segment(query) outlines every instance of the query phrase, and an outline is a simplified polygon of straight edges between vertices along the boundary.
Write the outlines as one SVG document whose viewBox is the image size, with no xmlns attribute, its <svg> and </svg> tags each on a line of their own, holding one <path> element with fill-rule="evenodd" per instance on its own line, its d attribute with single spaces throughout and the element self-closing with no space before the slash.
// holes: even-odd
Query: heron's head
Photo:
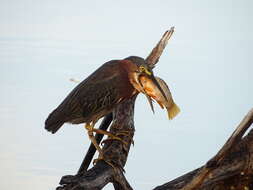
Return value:
<svg viewBox="0 0 253 190">
<path fill-rule="evenodd" d="M 140 78 L 146 78 L 152 80 L 155 85 L 159 90 L 166 100 L 167 100 L 166 96 L 164 92 L 159 84 L 156 79 L 153 73 L 152 69 L 146 62 L 143 58 L 135 56 L 131 56 L 125 59 L 128 60 L 135 64 L 135 68 L 132 72 L 130 76 L 130 81 L 134 87 L 137 91 L 142 93 L 145 94 L 150 104 L 152 111 L 154 111 L 153 109 L 152 100 L 150 96 L 146 93 L 141 82 L 140 83 Z"/>
</svg>

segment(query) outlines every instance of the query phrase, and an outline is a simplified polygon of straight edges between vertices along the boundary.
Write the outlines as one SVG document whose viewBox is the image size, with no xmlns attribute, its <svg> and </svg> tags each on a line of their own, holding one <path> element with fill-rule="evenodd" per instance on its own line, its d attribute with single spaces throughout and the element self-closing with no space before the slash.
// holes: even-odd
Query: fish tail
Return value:
<svg viewBox="0 0 253 190">
<path fill-rule="evenodd" d="M 168 116 L 168 117 L 170 120 L 174 118 L 180 111 L 180 108 L 173 102 L 171 106 L 169 107 L 171 108 L 167 108 Z"/>
</svg>

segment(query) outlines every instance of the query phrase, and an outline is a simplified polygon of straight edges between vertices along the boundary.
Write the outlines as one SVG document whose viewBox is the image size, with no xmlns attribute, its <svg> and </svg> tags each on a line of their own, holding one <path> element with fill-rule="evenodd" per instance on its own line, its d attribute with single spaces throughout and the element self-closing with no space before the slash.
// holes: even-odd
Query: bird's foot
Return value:
<svg viewBox="0 0 253 190">
<path fill-rule="evenodd" d="M 132 133 L 129 131 L 120 131 L 118 132 L 114 135 L 119 136 L 123 135 L 121 136 L 127 136 L 127 137 L 131 136 Z"/>
<path fill-rule="evenodd" d="M 121 138 L 116 135 L 112 135 L 114 136 L 109 136 L 108 140 L 117 140 L 121 142 L 125 145 L 128 145 L 128 142 L 125 141 Z"/>
<path fill-rule="evenodd" d="M 107 131 L 102 130 L 94 128 L 93 127 L 92 131 L 98 133 L 99 134 L 103 134 L 108 136 L 109 137 L 108 140 L 117 140 L 122 142 L 123 144 L 127 145 L 129 144 L 122 139 L 123 138 L 118 137 L 118 135 L 115 135 Z M 102 144 L 104 141 L 101 143 Z M 123 135 L 122 133 L 121 135 Z"/>
<path fill-rule="evenodd" d="M 121 138 L 113 135 L 114 136 L 110 136 L 106 139 L 101 142 L 101 146 L 102 145 L 106 142 L 114 140 L 118 140 L 119 141 L 125 145 L 128 145 L 128 143 Z"/>
<path fill-rule="evenodd" d="M 93 160 L 93 165 L 94 165 L 99 161 L 103 161 L 113 168 L 115 170 L 116 170 L 116 166 L 110 162 L 105 159 L 104 158 L 100 153 L 98 158 Z"/>
<path fill-rule="evenodd" d="M 120 131 L 115 134 L 117 136 L 120 136 L 123 135 L 121 136 L 132 137 L 132 132 L 128 131 Z M 131 143 L 134 147 L 134 140 L 131 138 Z"/>
<path fill-rule="evenodd" d="M 119 131 L 121 132 L 117 132 L 115 135 L 111 134 L 108 139 L 103 140 L 101 143 L 103 145 L 105 142 L 114 140 L 118 140 L 124 144 L 124 145 L 128 145 L 129 143 L 122 139 L 120 136 L 125 136 L 129 137 L 131 136 L 131 132 L 129 131 Z M 134 142 L 131 137 L 131 142 L 134 146 Z"/>
</svg>

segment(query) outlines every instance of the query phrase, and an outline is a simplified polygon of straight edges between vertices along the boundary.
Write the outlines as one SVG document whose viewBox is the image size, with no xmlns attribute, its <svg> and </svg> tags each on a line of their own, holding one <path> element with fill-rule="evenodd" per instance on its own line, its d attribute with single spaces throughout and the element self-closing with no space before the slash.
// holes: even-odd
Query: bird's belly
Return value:
<svg viewBox="0 0 253 190">
<path fill-rule="evenodd" d="M 81 117 L 70 120 L 68 123 L 75 124 L 88 123 L 95 122 L 106 115 L 110 113 L 113 110 L 103 110 L 97 113 L 92 113 L 94 114 L 90 117 Z"/>
<path fill-rule="evenodd" d="M 111 109 L 106 109 L 102 110 L 99 112 L 93 114 L 90 118 L 86 120 L 87 124 L 89 122 L 94 122 L 95 123 L 101 118 L 108 114 L 113 110 Z"/>
</svg>

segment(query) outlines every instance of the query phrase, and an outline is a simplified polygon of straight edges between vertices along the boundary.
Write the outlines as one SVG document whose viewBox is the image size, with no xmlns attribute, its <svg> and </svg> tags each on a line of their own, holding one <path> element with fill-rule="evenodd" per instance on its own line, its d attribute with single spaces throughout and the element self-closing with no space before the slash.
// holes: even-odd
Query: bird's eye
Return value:
<svg viewBox="0 0 253 190">
<path fill-rule="evenodd" d="M 140 66 L 140 70 L 141 72 L 145 72 L 145 68 L 142 66 Z"/>
<path fill-rule="evenodd" d="M 148 69 L 142 66 L 139 67 L 139 68 L 141 72 L 148 74 L 146 75 L 151 75 L 151 73 L 152 72 L 148 71 Z"/>
</svg>

